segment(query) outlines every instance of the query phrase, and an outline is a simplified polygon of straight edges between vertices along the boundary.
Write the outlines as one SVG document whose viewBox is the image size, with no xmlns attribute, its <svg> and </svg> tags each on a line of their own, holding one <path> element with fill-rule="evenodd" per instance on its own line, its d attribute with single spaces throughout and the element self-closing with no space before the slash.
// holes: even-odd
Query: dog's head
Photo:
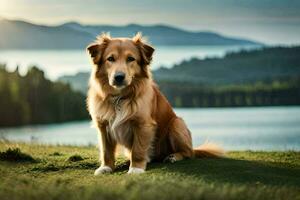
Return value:
<svg viewBox="0 0 300 200">
<path fill-rule="evenodd" d="M 103 83 L 108 83 L 115 91 L 120 91 L 130 85 L 131 85 L 134 79 L 145 78 L 149 78 L 150 74 L 148 67 L 152 59 L 154 48 L 149 45 L 145 43 L 140 33 L 132 38 L 112 38 L 107 34 L 103 34 L 97 38 L 96 42 L 88 46 L 87 49 L 92 59 L 95 68 L 93 74 L 100 84 Z"/>
</svg>

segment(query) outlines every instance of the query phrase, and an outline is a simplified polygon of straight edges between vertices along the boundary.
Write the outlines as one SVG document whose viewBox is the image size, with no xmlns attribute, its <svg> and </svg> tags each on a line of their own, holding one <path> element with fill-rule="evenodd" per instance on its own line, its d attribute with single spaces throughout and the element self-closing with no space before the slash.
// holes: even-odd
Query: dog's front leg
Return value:
<svg viewBox="0 0 300 200">
<path fill-rule="evenodd" d="M 98 131 L 100 136 L 99 140 L 100 152 L 100 156 L 101 166 L 96 170 L 94 174 L 97 175 L 106 173 L 110 173 L 114 170 L 115 166 L 115 155 L 116 143 L 115 141 L 107 131 L 106 126 L 108 125 L 106 124 L 99 124 L 98 127 Z"/>
<path fill-rule="evenodd" d="M 152 124 L 144 124 L 133 128 L 133 140 L 131 152 L 130 157 L 130 167 L 128 173 L 130 174 L 137 173 L 141 173 L 145 172 L 146 167 L 148 160 L 149 162 L 149 158 L 151 151 L 152 141 L 154 137 L 155 133 L 155 126 Z"/>
</svg>

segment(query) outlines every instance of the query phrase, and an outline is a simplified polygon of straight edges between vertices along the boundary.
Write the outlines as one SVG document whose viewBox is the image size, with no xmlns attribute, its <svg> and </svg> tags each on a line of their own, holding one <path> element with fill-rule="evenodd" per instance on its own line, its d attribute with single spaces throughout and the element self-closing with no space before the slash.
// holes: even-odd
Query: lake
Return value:
<svg viewBox="0 0 300 200">
<path fill-rule="evenodd" d="M 295 106 L 291 107 L 266 107 L 244 108 L 208 108 L 186 109 L 185 108 L 175 109 L 176 113 L 185 120 L 192 133 L 193 143 L 195 147 L 208 140 L 208 141 L 216 143 L 228 150 L 300 150 L 300 106 Z M 32 142 L 47 144 L 91 145 L 97 144 L 97 133 L 95 129 L 91 127 L 90 121 L 84 121 L 82 122 L 74 122 L 59 124 L 31 126 L 12 128 L 0 129 L 0 137 L 6 139 L 15 141 Z"/>
<path fill-rule="evenodd" d="M 36 65 L 45 71 L 48 78 L 54 80 L 60 76 L 68 74 L 74 74 L 83 71 L 89 71 L 91 67 L 90 61 L 85 50 L 12 50 L 2 51 L 0 49 L 0 63 L 7 63 L 9 70 L 14 70 L 18 64 L 21 74 L 25 74 L 29 65 Z M 155 51 L 152 65 L 152 69 L 156 69 L 161 66 L 170 67 L 174 64 L 194 57 L 202 58 L 209 57 L 222 57 L 228 52 L 234 52 L 243 49 L 248 49 L 259 48 L 256 46 L 158 46 Z"/>
</svg>

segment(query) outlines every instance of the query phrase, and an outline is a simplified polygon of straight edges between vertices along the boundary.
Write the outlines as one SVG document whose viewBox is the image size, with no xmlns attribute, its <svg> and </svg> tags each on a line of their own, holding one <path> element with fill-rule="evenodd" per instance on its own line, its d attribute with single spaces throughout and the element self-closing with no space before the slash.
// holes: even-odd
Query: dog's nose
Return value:
<svg viewBox="0 0 300 200">
<path fill-rule="evenodd" d="M 117 72 L 114 77 L 116 84 L 119 84 L 123 83 L 123 82 L 125 78 L 125 73 L 121 72 Z"/>
</svg>

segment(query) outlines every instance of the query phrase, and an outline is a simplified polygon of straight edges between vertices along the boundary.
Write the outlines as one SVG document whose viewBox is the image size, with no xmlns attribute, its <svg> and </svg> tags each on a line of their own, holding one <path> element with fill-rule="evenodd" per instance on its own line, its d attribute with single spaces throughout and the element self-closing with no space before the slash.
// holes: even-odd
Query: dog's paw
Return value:
<svg viewBox="0 0 300 200">
<path fill-rule="evenodd" d="M 163 161 L 163 162 L 174 163 L 177 161 L 176 156 L 174 154 L 170 154 L 170 155 L 166 157 Z"/>
<path fill-rule="evenodd" d="M 139 168 L 132 167 L 128 169 L 130 170 L 126 173 L 131 174 L 140 174 L 145 172 L 145 170 L 141 168 Z"/>
<path fill-rule="evenodd" d="M 99 167 L 99 168 L 95 170 L 94 174 L 95 176 L 99 175 L 104 174 L 112 173 L 112 169 L 108 166 L 103 166 Z"/>
</svg>

